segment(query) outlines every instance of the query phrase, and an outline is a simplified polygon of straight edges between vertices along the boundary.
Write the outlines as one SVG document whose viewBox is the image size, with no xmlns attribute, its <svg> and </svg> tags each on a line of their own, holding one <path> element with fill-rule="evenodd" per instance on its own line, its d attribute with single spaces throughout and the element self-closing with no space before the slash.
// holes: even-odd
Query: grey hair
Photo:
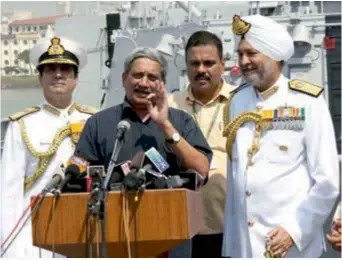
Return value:
<svg viewBox="0 0 342 260">
<path fill-rule="evenodd" d="M 161 76 L 164 83 L 166 83 L 166 79 L 168 67 L 168 65 L 167 61 L 159 51 L 153 48 L 145 47 L 139 47 L 132 51 L 126 58 L 124 64 L 124 73 L 128 73 L 131 69 L 132 64 L 136 59 L 141 58 L 147 58 L 151 60 L 155 61 L 160 64 L 161 70 Z"/>
</svg>

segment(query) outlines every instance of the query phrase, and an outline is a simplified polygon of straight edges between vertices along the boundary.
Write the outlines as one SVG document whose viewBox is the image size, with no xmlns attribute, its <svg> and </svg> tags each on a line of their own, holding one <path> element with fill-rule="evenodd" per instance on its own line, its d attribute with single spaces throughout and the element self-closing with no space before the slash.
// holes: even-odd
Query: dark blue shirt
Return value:
<svg viewBox="0 0 342 260">
<path fill-rule="evenodd" d="M 155 147 L 166 160 L 171 167 L 164 173 L 171 175 L 181 171 L 188 170 L 181 167 L 180 162 L 168 143 L 165 141 L 166 137 L 162 130 L 150 119 L 144 122 L 140 119 L 127 101 L 124 103 L 101 111 L 90 117 L 86 123 L 75 150 L 75 155 L 81 157 L 90 162 L 91 165 L 104 165 L 107 169 L 113 150 L 117 126 L 121 120 L 125 120 L 129 122 L 131 126 L 129 131 L 126 132 L 123 145 L 118 157 L 118 162 L 131 160 L 138 151 L 148 151 L 151 147 Z M 183 111 L 169 107 L 169 119 L 174 127 L 187 142 L 207 157 L 210 163 L 213 154 L 207 142 L 200 129 L 190 115 Z"/>
</svg>

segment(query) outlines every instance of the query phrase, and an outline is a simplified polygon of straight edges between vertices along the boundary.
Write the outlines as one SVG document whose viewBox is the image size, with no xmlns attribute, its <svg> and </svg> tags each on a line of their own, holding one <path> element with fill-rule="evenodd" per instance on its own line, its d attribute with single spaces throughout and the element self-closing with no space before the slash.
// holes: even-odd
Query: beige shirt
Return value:
<svg viewBox="0 0 342 260">
<path fill-rule="evenodd" d="M 210 167 L 209 178 L 208 182 L 201 190 L 203 196 L 205 221 L 205 228 L 199 233 L 204 234 L 215 234 L 223 232 L 224 208 L 225 203 L 226 183 L 226 154 L 225 145 L 226 141 L 222 134 L 224 125 L 223 120 L 223 110 L 226 104 L 232 87 L 224 81 L 224 85 L 218 95 L 212 100 L 206 104 L 203 104 L 195 99 L 190 88 L 185 91 L 173 93 L 168 99 L 169 106 L 180 109 L 192 115 L 195 120 L 198 124 L 207 140 L 213 152 L 213 158 Z"/>
</svg>

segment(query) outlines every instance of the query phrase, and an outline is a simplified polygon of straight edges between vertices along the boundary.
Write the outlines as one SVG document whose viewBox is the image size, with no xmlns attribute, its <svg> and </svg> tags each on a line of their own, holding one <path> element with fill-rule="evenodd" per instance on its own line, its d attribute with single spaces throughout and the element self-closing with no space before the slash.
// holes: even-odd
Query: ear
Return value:
<svg viewBox="0 0 342 260">
<path fill-rule="evenodd" d="M 123 72 L 125 73 L 122 73 L 122 82 L 124 83 L 126 81 L 127 77 L 127 72 Z M 124 85 L 123 83 L 122 85 Z"/>
<path fill-rule="evenodd" d="M 224 70 L 225 64 L 225 60 L 223 56 L 220 61 L 221 64 Z"/>
</svg>

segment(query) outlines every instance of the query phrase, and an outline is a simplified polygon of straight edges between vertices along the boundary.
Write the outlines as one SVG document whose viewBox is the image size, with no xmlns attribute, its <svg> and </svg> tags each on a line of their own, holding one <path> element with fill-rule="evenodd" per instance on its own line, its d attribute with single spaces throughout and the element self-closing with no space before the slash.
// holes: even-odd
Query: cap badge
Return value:
<svg viewBox="0 0 342 260">
<path fill-rule="evenodd" d="M 53 37 L 51 40 L 51 44 L 48 49 L 48 53 L 50 56 L 53 55 L 63 55 L 65 50 L 64 51 L 64 47 L 60 44 L 61 39 L 57 37 Z"/>
<path fill-rule="evenodd" d="M 246 22 L 245 21 L 241 19 L 239 15 L 234 15 L 233 18 L 232 29 L 234 34 L 237 35 L 243 35 L 247 33 L 251 26 L 251 24 Z"/>
</svg>

